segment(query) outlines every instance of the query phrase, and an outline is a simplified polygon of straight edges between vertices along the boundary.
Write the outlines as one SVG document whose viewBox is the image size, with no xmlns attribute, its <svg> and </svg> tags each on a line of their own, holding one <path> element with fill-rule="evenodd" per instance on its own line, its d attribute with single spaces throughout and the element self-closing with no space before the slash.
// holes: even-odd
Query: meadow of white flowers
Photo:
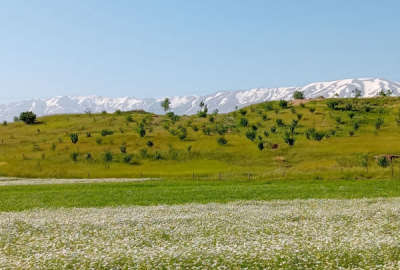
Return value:
<svg viewBox="0 0 400 270">
<path fill-rule="evenodd" d="M 191 204 L 179 206 L 164 206 L 73 209 L 44 209 L 21 212 L 0 213 L 0 269 L 194 269 L 252 269 L 256 268 L 281 269 L 400 269 L 400 199 L 362 199 L 360 200 L 320 200 L 260 202 L 239 202 L 224 204 Z"/>
</svg>

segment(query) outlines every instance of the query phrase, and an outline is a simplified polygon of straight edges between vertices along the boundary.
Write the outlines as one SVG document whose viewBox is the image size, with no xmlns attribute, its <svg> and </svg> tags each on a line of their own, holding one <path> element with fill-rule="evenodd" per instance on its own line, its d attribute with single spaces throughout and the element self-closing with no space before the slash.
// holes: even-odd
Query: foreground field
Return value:
<svg viewBox="0 0 400 270">
<path fill-rule="evenodd" d="M 172 268 L 215 269 L 263 268 L 280 269 L 383 269 L 400 269 L 400 199 L 361 199 L 359 200 L 323 200 L 259 202 L 255 201 L 205 205 L 191 204 L 180 206 L 153 206 L 139 207 L 38 210 L 0 214 L 0 269 L 122 269 L 134 268 L 147 269 Z"/>
</svg>

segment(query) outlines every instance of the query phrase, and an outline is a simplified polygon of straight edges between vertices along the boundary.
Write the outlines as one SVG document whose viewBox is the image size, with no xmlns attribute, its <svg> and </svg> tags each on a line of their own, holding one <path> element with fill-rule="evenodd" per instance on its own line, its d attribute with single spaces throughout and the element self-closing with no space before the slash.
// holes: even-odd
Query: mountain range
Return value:
<svg viewBox="0 0 400 270">
<path fill-rule="evenodd" d="M 306 98 L 316 98 L 322 96 L 326 98 L 341 97 L 345 98 L 350 97 L 354 97 L 354 90 L 361 90 L 361 97 L 370 97 L 377 96 L 381 90 L 391 90 L 393 96 L 400 96 L 400 83 L 378 78 L 358 78 L 333 81 L 312 83 L 302 87 L 257 88 L 247 90 L 227 91 L 222 91 L 212 94 L 204 96 L 179 96 L 169 97 L 171 104 L 170 106 L 172 111 L 178 114 L 195 114 L 199 109 L 199 105 L 202 100 L 207 105 L 210 111 L 218 110 L 219 112 L 226 113 L 245 106 L 266 101 L 283 99 L 288 100 L 292 99 L 293 94 L 296 90 L 303 92 Z M 40 116 L 56 114 L 93 112 L 94 113 L 105 111 L 109 112 L 136 110 L 143 110 L 156 113 L 164 113 L 159 103 L 165 98 L 151 98 L 141 99 L 130 97 L 115 98 L 95 96 L 58 96 L 53 98 L 28 100 L 4 104 L 0 104 L 0 120 L 10 121 L 24 111 L 32 111 Z"/>
</svg>

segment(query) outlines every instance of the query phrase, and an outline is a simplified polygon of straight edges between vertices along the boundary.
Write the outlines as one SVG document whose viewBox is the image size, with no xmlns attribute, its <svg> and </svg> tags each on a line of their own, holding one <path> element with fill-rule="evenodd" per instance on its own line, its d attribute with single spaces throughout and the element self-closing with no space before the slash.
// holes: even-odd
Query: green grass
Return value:
<svg viewBox="0 0 400 270">
<path fill-rule="evenodd" d="M 261 103 L 241 110 L 247 113 L 243 116 L 240 111 L 216 115 L 213 120 L 197 116 L 183 116 L 176 120 L 163 115 L 157 115 L 141 112 L 126 112 L 111 114 L 58 115 L 39 118 L 39 124 L 29 125 L 19 122 L 0 127 L 0 175 L 5 176 L 67 178 L 140 177 L 188 178 L 194 174 L 203 178 L 216 179 L 221 173 L 229 179 L 247 179 L 249 172 L 258 179 L 390 179 L 392 170 L 379 168 L 374 159 L 376 155 L 400 153 L 400 143 L 398 136 L 400 129 L 397 119 L 399 119 L 400 99 L 387 97 L 364 99 L 335 99 L 341 102 L 337 111 L 327 107 L 328 100 L 314 100 L 307 102 L 304 106 L 289 104 L 289 108 L 279 108 L 279 102 Z M 294 134 L 294 146 L 287 145 L 284 141 L 284 134 L 289 130 L 288 126 L 298 115 L 302 115 Z M 306 139 L 306 131 L 311 128 L 331 134 L 320 141 Z M 368 173 L 361 165 L 358 157 L 363 154 L 369 154 Z M 249 140 L 245 135 L 253 126 L 257 127 L 255 141 Z M 76 132 L 80 138 L 77 144 L 72 144 L 69 135 Z M 384 119 L 384 123 L 378 131 L 374 126 L 378 118 Z M 105 163 L 104 156 L 107 151 L 112 154 L 112 162 Z M 241 126 L 239 121 L 245 117 L 249 124 L 248 128 Z M 351 115 L 345 109 L 346 104 L 351 104 L 354 108 Z M 227 145 L 220 145 L 217 140 L 223 136 L 227 141 Z M 400 175 L 398 162 L 394 164 L 396 177 Z M 285 123 L 284 127 L 276 127 L 280 118 Z M 142 126 L 146 133 L 142 138 L 138 131 Z M 120 149 L 121 145 L 125 145 L 128 153 L 121 153 Z M 182 128 L 186 129 L 186 137 L 181 140 Z M 264 150 L 260 151 L 258 146 L 261 141 L 265 145 Z M 127 155 L 132 155 L 129 163 L 123 162 Z M 113 134 L 105 136 L 104 130 L 112 131 Z M 278 128 L 275 134 L 270 131 L 273 126 Z M 148 141 L 152 141 L 154 145 L 148 147 Z M 211 130 L 209 135 L 201 130 Z M 278 149 L 272 149 L 274 144 L 278 145 Z M 359 128 L 354 130 L 356 121 Z M 353 136 L 348 135 L 350 131 L 354 132 Z M 90 152 L 91 158 L 86 158 Z M 85 136 L 89 132 L 91 137 Z"/>
<path fill-rule="evenodd" d="M 190 203 L 228 202 L 239 200 L 285 200 L 319 198 L 333 198 L 337 199 L 352 198 L 362 198 L 393 197 L 400 196 L 400 182 L 396 180 L 300 180 L 264 181 L 260 180 L 244 181 L 218 181 L 167 180 L 159 181 L 121 183 L 73 184 L 16 186 L 6 186 L 0 187 L 0 211 L 18 211 L 35 208 L 82 207 L 95 207 L 141 205 L 170 205 Z"/>
</svg>

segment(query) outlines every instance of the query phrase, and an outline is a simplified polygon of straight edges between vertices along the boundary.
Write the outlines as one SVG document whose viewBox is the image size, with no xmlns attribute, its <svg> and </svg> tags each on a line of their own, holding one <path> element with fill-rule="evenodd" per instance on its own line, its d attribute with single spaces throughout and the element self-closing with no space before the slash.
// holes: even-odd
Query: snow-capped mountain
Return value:
<svg viewBox="0 0 400 270">
<path fill-rule="evenodd" d="M 361 97 L 370 97 L 377 96 L 382 89 L 387 90 L 391 90 L 394 96 L 400 96 L 400 83 L 382 79 L 374 78 L 361 78 L 359 79 L 348 79 L 335 81 L 311 83 L 303 87 L 259 88 L 247 90 L 231 91 L 224 91 L 205 96 L 192 96 L 170 97 L 171 103 L 171 110 L 178 114 L 193 114 L 198 111 L 200 102 L 203 101 L 207 104 L 210 112 L 216 109 L 223 113 L 232 111 L 239 108 L 253 104 L 271 100 L 278 100 L 283 99 L 290 100 L 295 90 L 304 92 L 306 98 L 313 98 L 322 96 L 327 97 L 353 97 L 355 89 L 361 90 Z M 22 111 L 32 111 L 40 116 L 53 114 L 72 113 L 82 113 L 89 111 L 94 113 L 103 111 L 112 112 L 118 110 L 125 111 L 142 109 L 149 112 L 159 113 L 163 113 L 160 103 L 164 98 L 155 99 L 157 98 L 139 99 L 130 97 L 118 98 L 113 98 L 94 96 L 62 96 L 46 99 L 39 99 L 16 102 L 5 104 L 0 104 L 0 120 L 12 120 L 14 116 L 18 116 Z"/>
</svg>

